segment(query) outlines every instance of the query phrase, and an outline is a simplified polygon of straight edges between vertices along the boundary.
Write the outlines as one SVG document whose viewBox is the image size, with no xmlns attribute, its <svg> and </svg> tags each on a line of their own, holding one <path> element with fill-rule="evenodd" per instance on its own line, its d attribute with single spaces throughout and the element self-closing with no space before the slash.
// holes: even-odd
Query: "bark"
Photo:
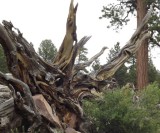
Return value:
<svg viewBox="0 0 160 133">
<path fill-rule="evenodd" d="M 112 76 L 120 67 L 120 66 L 124 64 L 131 55 L 135 54 L 140 47 L 142 42 L 146 39 L 150 37 L 150 35 L 148 31 L 146 30 L 144 30 L 144 28 L 146 25 L 151 15 L 151 11 L 153 10 L 150 10 L 150 12 L 148 12 L 139 25 L 137 29 L 128 42 L 121 50 L 109 63 L 102 66 L 96 75 L 96 76 L 99 80 L 103 80 L 108 78 Z"/>
<path fill-rule="evenodd" d="M 137 80 L 137 87 L 138 89 L 142 89 L 147 86 L 148 82 L 148 39 L 146 39 L 142 42 L 141 46 L 138 51 L 136 56 L 137 60 L 136 68 Z M 137 0 L 137 28 L 146 14 L 147 12 L 147 6 L 145 0 Z M 144 30 L 148 29 L 147 28 L 147 27 L 148 26 L 144 27 Z"/>
<path fill-rule="evenodd" d="M 74 8 L 73 0 L 71 0 L 71 4 L 70 4 L 66 27 L 66 33 L 63 41 L 55 59 L 51 65 L 43 61 L 36 53 L 33 48 L 32 44 L 28 43 L 18 28 L 15 28 L 11 22 L 4 21 L 0 25 L 0 43 L 4 50 L 7 61 L 7 64 L 12 76 L 0 72 L 0 83 L 7 86 L 11 91 L 12 94 L 7 101 L 0 105 L 0 114 L 1 122 L 4 128 L 0 127 L 0 131 L 5 132 L 10 132 L 10 129 L 17 128 L 22 132 L 21 128 L 24 126 L 25 132 L 42 132 L 51 133 L 58 132 L 73 133 L 80 132 L 85 133 L 89 124 L 86 122 L 82 106 L 82 99 L 87 98 L 93 98 L 95 97 L 92 90 L 101 91 L 101 89 L 109 83 L 108 78 L 112 76 L 127 59 L 139 49 L 142 41 L 150 36 L 148 32 L 143 30 L 148 21 L 149 17 L 151 16 L 151 12 L 148 13 L 129 41 L 121 50 L 117 56 L 107 64 L 101 67 L 97 73 L 93 75 L 78 72 L 89 65 L 103 53 L 106 48 L 105 46 L 102 50 L 88 61 L 81 64 L 75 64 L 75 59 L 79 49 L 91 38 L 86 36 L 79 41 L 77 41 L 76 32 L 76 18 L 77 4 Z M 8 92 L 2 93 L 3 97 L 6 97 Z"/>
</svg>

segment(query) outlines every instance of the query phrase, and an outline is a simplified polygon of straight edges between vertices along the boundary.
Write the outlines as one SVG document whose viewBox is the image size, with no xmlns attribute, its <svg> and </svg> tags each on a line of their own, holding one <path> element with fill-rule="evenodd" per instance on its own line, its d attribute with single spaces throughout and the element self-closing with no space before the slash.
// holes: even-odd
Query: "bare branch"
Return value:
<svg viewBox="0 0 160 133">
<path fill-rule="evenodd" d="M 55 65 L 63 71 L 63 70 L 67 69 L 68 64 L 70 63 L 73 52 L 73 46 L 74 42 L 77 43 L 77 39 L 76 28 L 77 30 L 76 23 L 76 13 L 78 5 L 78 3 L 74 8 L 73 1 L 74 0 L 71 0 L 69 11 L 69 12 L 66 25 L 66 33 L 64 39 L 58 52 L 54 60 L 54 65 Z"/>
<path fill-rule="evenodd" d="M 98 57 L 102 55 L 107 48 L 108 47 L 103 47 L 100 52 L 95 55 L 90 59 L 87 61 L 83 63 L 76 64 L 74 68 L 75 73 L 76 72 L 80 70 L 82 70 L 86 67 L 90 65 L 92 65 L 90 64 L 98 58 Z"/>
<path fill-rule="evenodd" d="M 148 21 L 151 16 L 152 10 L 153 10 L 151 7 L 151 9 L 146 15 L 142 21 L 142 22 L 135 32 L 132 36 L 128 43 L 121 49 L 120 53 L 107 64 L 103 65 L 98 72 L 97 71 L 96 78 L 99 80 L 104 80 L 114 75 L 114 74 L 127 60 L 132 54 L 136 54 L 135 53 L 139 48 L 141 46 L 141 42 L 145 39 L 150 37 L 150 33 L 146 32 L 148 31 L 143 31 L 144 26 L 146 25 Z"/>
<path fill-rule="evenodd" d="M 143 22 L 133 35 L 128 43 L 122 49 L 118 55 L 114 58 L 107 64 L 101 67 L 96 76 L 84 74 L 79 73 L 75 75 L 75 70 L 77 72 L 82 69 L 89 65 L 101 55 L 102 55 L 106 47 L 103 48 L 99 53 L 94 56 L 88 61 L 74 66 L 75 61 L 78 51 L 91 37 L 84 36 L 77 44 L 76 27 L 76 13 L 78 5 L 74 7 L 73 0 L 71 0 L 66 26 L 66 34 L 63 41 L 53 65 L 47 63 L 42 60 L 35 52 L 31 43 L 28 43 L 18 28 L 15 28 L 11 22 L 3 21 L 3 25 L 0 24 L 0 43 L 1 43 L 5 53 L 9 69 L 13 76 L 14 77 L 10 77 L 0 72 L 0 83 L 7 85 L 11 89 L 13 93 L 13 98 L 17 100 L 15 100 L 15 104 L 21 113 L 18 114 L 15 110 L 22 120 L 26 120 L 26 116 L 29 123 L 29 129 L 27 123 L 26 130 L 34 132 L 39 128 L 41 129 L 46 128 L 41 132 L 49 132 L 49 129 L 62 127 L 62 131 L 68 128 L 75 129 L 73 128 L 80 129 L 80 124 L 83 118 L 83 110 L 81 106 L 81 102 L 84 97 L 93 97 L 91 90 L 94 89 L 98 91 L 109 83 L 106 79 L 112 76 L 125 61 L 133 54 L 137 51 L 141 44 L 142 40 L 149 37 L 150 35 L 147 31 L 143 31 L 143 27 L 146 25 L 150 15 L 148 15 L 145 17 Z M 50 116 L 54 116 L 53 118 L 54 122 L 50 120 Z M 45 115 L 48 109 L 48 115 Z M 20 114 L 25 113 L 25 116 Z M 17 32 L 13 31 L 14 28 Z M 36 97 L 38 95 L 41 97 Z"/>
</svg>

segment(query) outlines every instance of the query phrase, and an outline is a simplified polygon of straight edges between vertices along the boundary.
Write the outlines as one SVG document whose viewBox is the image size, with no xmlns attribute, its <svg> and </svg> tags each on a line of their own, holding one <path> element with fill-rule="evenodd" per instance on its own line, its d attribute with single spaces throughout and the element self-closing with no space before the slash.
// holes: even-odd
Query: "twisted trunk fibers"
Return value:
<svg viewBox="0 0 160 133">
<path fill-rule="evenodd" d="M 76 13 L 78 5 L 74 7 L 73 0 L 71 0 L 67 21 L 66 28 L 66 34 L 59 50 L 53 64 L 49 64 L 43 61 L 36 53 L 33 48 L 32 44 L 28 43 L 19 29 L 14 27 L 14 25 L 10 22 L 4 21 L 0 25 L 0 44 L 2 45 L 7 60 L 7 64 L 10 72 L 12 73 L 13 77 L 0 72 L 0 83 L 8 86 L 12 92 L 12 97 L 9 103 L 4 103 L 0 107 L 0 113 L 0 117 L 3 118 L 7 117 L 10 121 L 9 125 L 7 124 L 2 128 L 0 130 L 4 132 L 15 127 L 22 127 L 24 124 L 26 132 L 34 132 L 40 130 L 40 132 L 56 132 L 58 129 L 62 132 L 70 133 L 79 131 L 84 132 L 85 119 L 81 101 L 85 97 L 94 97 L 90 90 L 93 88 L 99 91 L 108 83 L 107 79 L 113 75 L 128 58 L 138 50 L 140 46 L 142 41 L 151 36 L 147 31 L 143 31 L 143 28 L 146 24 L 151 14 L 151 12 L 148 13 L 131 38 L 128 43 L 124 46 L 119 54 L 111 61 L 100 68 L 97 73 L 93 75 L 79 74 L 79 71 L 84 69 L 85 67 L 89 65 L 101 55 L 107 47 L 102 48 L 102 50 L 88 61 L 80 64 L 74 64 L 78 51 L 90 38 L 86 36 L 79 41 L 77 41 L 76 26 Z M 5 105 L 14 108 L 14 113 L 17 114 L 13 116 L 13 110 L 5 114 L 6 109 L 2 108 L 1 107 Z M 14 121 L 16 117 L 20 121 Z M 12 107 L 13 100 L 14 98 L 14 103 Z M 14 31 L 16 29 L 17 33 Z M 10 124 L 13 122 L 15 124 Z"/>
</svg>

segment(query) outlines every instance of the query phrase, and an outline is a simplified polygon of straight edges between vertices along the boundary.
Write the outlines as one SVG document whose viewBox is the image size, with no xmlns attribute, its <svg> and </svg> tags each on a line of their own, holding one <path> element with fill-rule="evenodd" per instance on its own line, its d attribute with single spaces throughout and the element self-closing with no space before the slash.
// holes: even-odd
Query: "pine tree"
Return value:
<svg viewBox="0 0 160 133">
<path fill-rule="evenodd" d="M 47 40 L 43 40 L 40 45 L 38 49 L 38 53 L 45 61 L 52 62 L 54 59 L 57 52 L 57 48 L 55 46 L 52 42 L 51 40 L 45 39 Z"/>
<path fill-rule="evenodd" d="M 158 0 L 117 0 L 117 3 L 112 3 L 108 5 L 103 7 L 102 11 L 103 15 L 99 18 L 106 18 L 110 20 L 110 25 L 106 27 L 111 28 L 109 27 L 114 26 L 116 30 L 120 28 L 125 24 L 130 21 L 129 16 L 130 14 L 135 15 L 137 14 L 137 28 L 146 14 L 151 4 L 154 4 L 154 9 L 155 9 L 151 19 L 149 23 L 148 28 L 152 32 L 152 38 L 150 39 L 150 43 L 152 43 L 154 45 L 159 45 L 160 39 L 160 24 L 159 26 L 160 19 L 159 14 L 158 16 L 160 9 L 160 1 Z M 137 77 L 137 87 L 140 89 L 145 87 L 148 83 L 148 40 L 145 40 L 141 45 L 141 46 L 136 56 L 137 61 L 136 65 Z M 147 28 L 146 26 L 144 30 L 146 30 Z"/>
<path fill-rule="evenodd" d="M 128 68 L 124 65 L 122 65 L 122 67 L 115 73 L 114 77 L 118 83 L 119 86 L 121 86 L 125 85 L 128 81 L 128 73 L 127 72 Z M 112 59 L 119 53 L 121 48 L 120 49 L 120 44 L 118 41 L 117 44 L 116 43 L 112 49 L 111 47 L 111 51 L 110 49 L 107 60 L 108 62 Z"/>
<path fill-rule="evenodd" d="M 83 46 L 84 47 L 80 48 L 77 58 L 77 63 L 81 63 L 88 60 L 87 56 L 86 56 L 88 53 L 88 49 Z"/>
</svg>

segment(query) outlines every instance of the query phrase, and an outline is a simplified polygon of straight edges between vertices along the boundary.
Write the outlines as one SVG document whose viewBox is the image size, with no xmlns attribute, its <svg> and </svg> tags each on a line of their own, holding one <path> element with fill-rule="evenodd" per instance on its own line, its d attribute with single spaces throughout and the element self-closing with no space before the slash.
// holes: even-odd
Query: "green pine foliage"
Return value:
<svg viewBox="0 0 160 133">
<path fill-rule="evenodd" d="M 149 82 L 150 83 L 152 83 L 157 80 L 158 72 L 155 67 L 152 60 L 150 59 L 149 58 L 148 68 Z"/>
<path fill-rule="evenodd" d="M 45 40 L 43 40 L 40 45 L 38 49 L 38 53 L 45 61 L 49 62 L 53 62 L 54 59 L 57 52 L 57 48 L 55 46 L 52 42 L 51 40 L 47 39 Z"/>
<path fill-rule="evenodd" d="M 76 58 L 76 64 L 82 63 L 88 61 L 88 56 L 87 58 L 88 50 L 86 47 L 82 46 L 79 50 Z M 89 72 L 85 67 L 85 69 L 80 72 L 83 72 L 88 73 Z"/>
<path fill-rule="evenodd" d="M 87 55 L 88 53 L 88 49 L 83 46 L 84 47 L 81 47 L 77 56 L 77 63 L 81 63 L 87 61 L 88 61 Z"/>
<path fill-rule="evenodd" d="M 127 82 L 126 80 L 126 76 L 123 75 L 126 75 L 127 73 L 127 67 L 124 65 L 122 65 L 120 69 L 114 74 L 114 78 L 115 78 L 118 84 L 118 85 L 122 86 L 123 85 Z M 110 62 L 113 58 L 117 56 L 117 55 L 120 51 L 121 47 L 120 49 L 120 44 L 118 41 L 114 46 L 114 47 L 109 50 L 109 55 L 108 53 L 107 61 Z M 123 76 L 123 77 L 121 76 L 122 74 Z"/>
<path fill-rule="evenodd" d="M 129 82 L 135 84 L 136 84 L 136 67 L 135 62 L 136 64 L 136 60 L 134 56 L 133 54 L 128 60 L 125 65 L 124 63 L 118 71 L 117 70 L 113 77 L 115 78 L 118 84 L 118 85 L 122 87 L 123 86 L 127 83 Z M 114 47 L 110 49 L 107 59 L 108 62 L 113 59 L 114 59 L 115 56 L 117 56 L 121 49 L 120 44 L 118 41 L 114 46 Z"/>
<path fill-rule="evenodd" d="M 127 83 L 129 82 L 135 84 L 136 84 L 136 60 L 135 55 L 132 55 L 128 60 L 125 65 L 124 63 L 119 70 L 115 73 L 113 77 L 115 78 L 118 84 L 118 85 L 122 87 L 123 86 Z M 160 86 L 160 73 L 155 67 L 152 60 L 151 56 L 149 57 L 148 66 L 148 71 L 149 79 L 149 83 L 152 83 L 156 81 L 159 83 Z M 110 49 L 107 59 L 108 62 L 114 58 L 119 53 L 121 48 L 119 43 L 116 43 L 113 48 Z"/>
<path fill-rule="evenodd" d="M 157 83 L 153 83 L 153 84 L 148 86 L 146 89 L 142 90 L 142 92 L 138 92 L 137 94 L 133 93 L 132 89 L 130 88 L 126 88 L 118 89 L 114 91 L 108 91 L 104 94 L 102 98 L 98 100 L 84 101 L 84 108 L 85 112 L 88 117 L 93 123 L 92 125 L 93 133 L 159 133 L 160 131 L 160 88 L 159 88 Z M 139 96 L 139 99 L 136 101 L 132 100 L 135 95 Z"/>
<path fill-rule="evenodd" d="M 137 0 L 117 0 L 107 5 L 104 5 L 101 11 L 102 13 L 101 17 L 98 18 L 102 19 L 106 18 L 108 22 L 109 20 L 109 25 L 107 25 L 107 28 L 111 28 L 112 27 L 116 30 L 122 29 L 124 25 L 128 24 L 128 23 L 130 20 L 131 16 L 136 16 L 137 8 Z M 154 9 L 153 13 L 148 25 L 148 29 L 152 32 L 152 39 L 151 37 L 150 42 L 154 47 L 154 45 L 158 45 L 159 47 L 160 37 L 160 16 L 159 18 L 160 10 L 160 0 L 143 0 L 146 2 L 147 8 L 148 9 L 149 9 L 151 4 L 153 5 Z"/>
</svg>

